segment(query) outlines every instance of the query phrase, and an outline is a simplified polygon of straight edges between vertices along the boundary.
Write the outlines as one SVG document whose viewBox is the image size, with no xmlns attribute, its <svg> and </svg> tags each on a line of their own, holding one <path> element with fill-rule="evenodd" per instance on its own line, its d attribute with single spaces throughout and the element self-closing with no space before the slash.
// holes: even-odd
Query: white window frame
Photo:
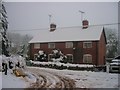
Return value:
<svg viewBox="0 0 120 90">
<path fill-rule="evenodd" d="M 55 47 L 55 43 L 48 43 L 48 48 L 54 49 Z M 53 44 L 53 47 L 51 47 L 51 44 Z"/>
<path fill-rule="evenodd" d="M 73 42 L 66 42 L 66 48 L 73 48 Z"/>
<path fill-rule="evenodd" d="M 40 43 L 34 43 L 34 49 L 40 49 Z"/>
<path fill-rule="evenodd" d="M 73 62 L 73 55 L 71 54 L 66 54 L 67 58 L 68 56 L 72 56 L 72 61 L 70 62 Z M 69 59 L 69 61 L 70 61 L 70 60 Z"/>
<path fill-rule="evenodd" d="M 90 54 L 84 54 L 83 57 L 83 63 L 92 63 L 92 59 L 92 55 Z M 87 57 L 91 57 L 91 58 L 89 58 Z M 84 59 L 88 58 L 87 59 L 87 60 Z"/>
<path fill-rule="evenodd" d="M 92 42 L 90 41 L 86 42 L 83 42 L 83 48 L 92 48 Z M 90 45 L 90 46 L 89 47 L 89 45 Z"/>
</svg>

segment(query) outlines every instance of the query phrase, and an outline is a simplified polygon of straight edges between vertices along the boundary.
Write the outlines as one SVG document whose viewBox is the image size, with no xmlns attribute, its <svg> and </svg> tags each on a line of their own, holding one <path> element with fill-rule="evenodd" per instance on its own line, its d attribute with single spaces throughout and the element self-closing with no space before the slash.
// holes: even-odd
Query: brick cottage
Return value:
<svg viewBox="0 0 120 90">
<path fill-rule="evenodd" d="M 89 21 L 85 20 L 83 22 L 83 27 L 60 28 L 56 28 L 56 26 L 55 24 L 51 24 L 50 26 L 50 30 L 40 30 L 40 32 L 29 42 L 30 46 L 29 55 L 30 55 L 30 59 L 34 60 L 35 57 L 39 51 L 39 50 L 43 50 L 48 56 L 48 61 L 50 60 L 52 55 L 51 52 L 54 49 L 59 49 L 63 54 L 67 56 L 68 60 L 69 61 L 73 63 L 84 64 L 102 65 L 106 64 L 105 63 L 106 47 L 106 39 L 104 29 L 102 26 L 88 26 L 88 22 Z"/>
</svg>

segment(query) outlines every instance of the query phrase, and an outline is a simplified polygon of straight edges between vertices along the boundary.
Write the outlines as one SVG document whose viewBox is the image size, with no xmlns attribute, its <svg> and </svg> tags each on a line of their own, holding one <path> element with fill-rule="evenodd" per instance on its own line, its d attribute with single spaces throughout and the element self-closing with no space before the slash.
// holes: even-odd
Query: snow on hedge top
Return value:
<svg viewBox="0 0 120 90">
<path fill-rule="evenodd" d="M 35 36 L 33 38 L 29 43 L 38 43 L 53 42 L 57 42 L 72 41 L 96 41 L 100 40 L 100 37 L 103 30 L 103 27 L 101 26 L 91 26 L 86 29 L 83 29 L 79 27 L 73 28 L 59 28 L 52 32 L 51 32 L 48 30 L 40 30 L 40 32 Z"/>
<path fill-rule="evenodd" d="M 94 67 L 94 65 L 84 64 L 72 64 L 68 63 L 64 64 L 66 63 L 54 62 L 44 62 L 34 61 L 30 60 L 31 63 L 37 65 L 51 65 L 49 64 L 54 65 L 61 66 L 61 65 L 69 67 Z"/>
</svg>

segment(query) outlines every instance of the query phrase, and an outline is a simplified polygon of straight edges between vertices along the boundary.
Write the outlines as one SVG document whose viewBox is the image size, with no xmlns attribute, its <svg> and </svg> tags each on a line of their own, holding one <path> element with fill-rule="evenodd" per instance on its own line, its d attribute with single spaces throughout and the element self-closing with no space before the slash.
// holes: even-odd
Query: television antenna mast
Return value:
<svg viewBox="0 0 120 90">
<path fill-rule="evenodd" d="M 51 20 L 52 16 L 51 14 L 47 15 L 49 16 L 49 24 L 51 24 Z"/>
<path fill-rule="evenodd" d="M 83 14 L 86 13 L 80 10 L 79 11 L 81 14 L 81 21 L 83 21 Z"/>
</svg>

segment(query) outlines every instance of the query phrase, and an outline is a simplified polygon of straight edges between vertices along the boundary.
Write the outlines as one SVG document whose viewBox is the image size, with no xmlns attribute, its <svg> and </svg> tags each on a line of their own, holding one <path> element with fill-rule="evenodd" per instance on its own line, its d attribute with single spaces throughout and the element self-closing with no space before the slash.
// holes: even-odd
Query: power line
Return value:
<svg viewBox="0 0 120 90">
<path fill-rule="evenodd" d="M 12 31 L 30 31 L 43 30 L 49 30 L 49 28 L 38 28 L 34 29 L 19 29 L 9 30 Z M 116 25 L 120 24 L 120 23 L 111 23 L 107 24 L 99 24 L 93 25 L 89 25 L 89 27 L 100 26 L 105 26 Z M 71 28 L 81 28 L 83 26 L 72 26 L 70 27 L 59 27 L 56 29 L 60 29 Z"/>
</svg>

